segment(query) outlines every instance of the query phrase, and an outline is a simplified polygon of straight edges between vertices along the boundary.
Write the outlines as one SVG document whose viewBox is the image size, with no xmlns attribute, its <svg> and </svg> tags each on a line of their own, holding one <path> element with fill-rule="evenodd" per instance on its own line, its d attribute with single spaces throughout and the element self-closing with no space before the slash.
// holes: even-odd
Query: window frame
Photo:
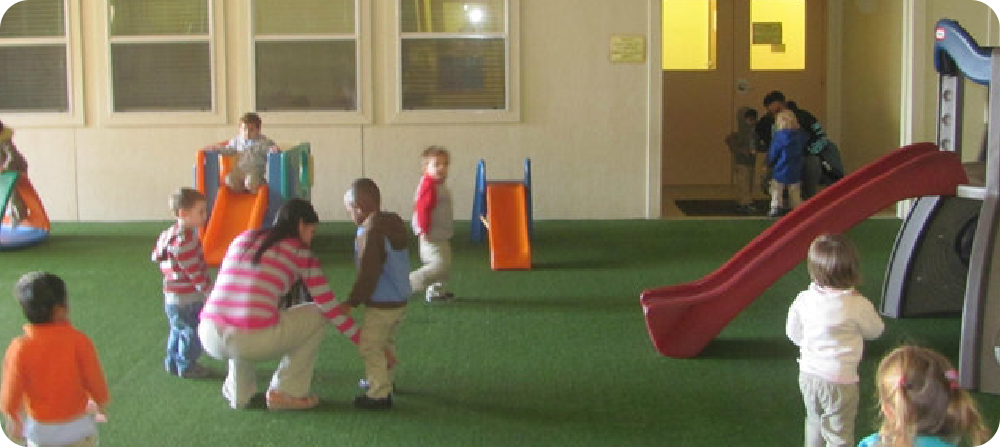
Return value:
<svg viewBox="0 0 1000 447">
<path fill-rule="evenodd" d="M 66 48 L 67 110 L 63 112 L 57 111 L 30 111 L 10 112 L 2 111 L 4 124 L 14 128 L 81 126 L 85 124 L 85 108 L 83 90 L 84 83 L 80 7 L 80 0 L 62 0 L 64 10 L 63 15 L 64 35 L 60 37 L 37 37 L 0 39 L 3 46 L 23 46 L 39 44 L 50 44 L 62 42 Z"/>
<path fill-rule="evenodd" d="M 372 81 L 372 41 L 371 36 L 372 10 L 371 0 L 355 0 L 355 27 L 354 36 L 356 52 L 356 80 L 357 110 L 349 111 L 325 110 L 304 110 L 258 111 L 263 121 L 270 125 L 330 125 L 371 124 L 373 120 L 372 115 L 373 94 Z M 256 51 L 255 19 L 256 0 L 250 0 L 246 13 L 247 27 L 247 52 L 249 65 L 252 73 L 243 94 L 249 105 L 249 110 L 257 111 L 257 107 Z M 290 34 L 266 38 L 260 41 L 311 41 L 344 40 L 341 34 L 320 35 L 314 34 Z"/>
<path fill-rule="evenodd" d="M 101 64 L 105 70 L 106 81 L 101 84 L 105 90 L 100 96 L 103 102 L 100 106 L 102 119 L 105 124 L 111 126 L 187 125 L 226 124 L 227 120 L 225 28 L 225 0 L 204 0 L 209 4 L 207 9 L 209 28 L 207 37 L 193 36 L 178 39 L 176 36 L 165 37 L 148 35 L 116 37 L 110 36 L 110 26 L 108 14 L 110 0 L 102 0 L 99 14 L 97 14 L 102 32 L 103 58 Z M 210 75 L 212 107 L 207 111 L 160 110 L 144 111 L 127 111 L 119 112 L 114 110 L 114 83 L 112 74 L 114 70 L 111 54 L 112 43 L 168 43 L 170 42 L 207 42 L 209 46 Z"/>
<path fill-rule="evenodd" d="M 501 32 L 467 33 L 402 33 L 400 20 L 402 0 L 395 0 L 392 9 L 392 53 L 388 59 L 388 71 L 390 76 L 386 107 L 389 112 L 389 122 L 403 124 L 446 123 L 520 122 L 520 69 L 519 32 L 520 0 L 505 0 L 505 30 Z M 506 108 L 499 110 L 480 109 L 404 110 L 402 102 L 402 39 L 434 39 L 449 38 L 464 39 L 481 37 L 494 38 L 503 38 L 505 42 L 506 60 L 505 74 Z"/>
</svg>

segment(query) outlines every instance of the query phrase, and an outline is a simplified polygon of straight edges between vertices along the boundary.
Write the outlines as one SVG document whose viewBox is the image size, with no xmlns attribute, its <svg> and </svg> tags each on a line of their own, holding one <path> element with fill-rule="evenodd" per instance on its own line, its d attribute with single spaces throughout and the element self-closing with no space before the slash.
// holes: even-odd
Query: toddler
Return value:
<svg viewBox="0 0 1000 447">
<path fill-rule="evenodd" d="M 881 360 L 877 370 L 876 385 L 882 421 L 878 432 L 865 438 L 859 443 L 858 447 L 937 447 L 956 446 L 964 439 L 972 446 L 981 445 L 987 441 L 988 433 L 975 402 L 967 392 L 959 388 L 957 382 L 957 372 L 947 359 L 935 351 L 915 346 L 902 346 L 892 351 Z"/>
<path fill-rule="evenodd" d="M 13 171 L 18 172 L 22 176 L 26 175 L 28 166 L 25 158 L 17 149 L 12 140 L 13 136 L 13 132 L 11 128 L 5 126 L 0 121 L 0 171 Z M 11 193 L 9 200 L 9 206 L 10 222 L 11 226 L 15 228 L 19 225 L 21 221 L 27 217 L 27 211 L 22 199 L 15 188 Z"/>
<path fill-rule="evenodd" d="M 358 226 L 355 244 L 355 257 L 358 270 L 356 279 L 345 305 L 353 308 L 364 303 L 365 307 L 359 347 L 360 354 L 365 364 L 367 391 L 353 400 L 356 407 L 366 409 L 391 409 L 393 384 L 392 367 L 395 362 L 395 336 L 405 317 L 406 304 L 411 291 L 409 278 L 408 233 L 405 224 L 397 214 L 380 210 L 380 192 L 374 181 L 363 178 L 355 180 L 345 195 L 345 204 L 353 220 Z"/>
<path fill-rule="evenodd" d="M 742 107 L 738 111 L 738 130 L 729 134 L 726 139 L 726 143 L 732 155 L 734 171 L 734 177 L 733 182 L 736 187 L 739 210 L 746 214 L 751 214 L 757 211 L 753 204 L 752 195 L 754 180 L 754 169 L 756 161 L 755 149 L 756 137 L 754 130 L 758 117 L 758 113 L 754 108 Z"/>
<path fill-rule="evenodd" d="M 775 117 L 775 129 L 767 154 L 767 163 L 772 172 L 772 176 L 770 192 L 771 198 L 771 207 L 768 217 L 777 217 L 781 215 L 787 210 L 784 198 L 786 187 L 789 199 L 789 208 L 794 209 L 802 202 L 801 187 L 801 180 L 804 161 L 804 153 L 809 134 L 799 129 L 799 124 L 792 110 L 787 109 L 778 113 Z"/>
<path fill-rule="evenodd" d="M 262 121 L 256 113 L 246 113 L 240 119 L 239 134 L 224 145 L 217 147 L 223 155 L 237 154 L 237 161 L 226 176 L 225 183 L 232 191 L 255 193 L 260 185 L 264 183 L 267 159 L 267 154 L 281 152 L 274 142 L 261 133 Z"/>
<path fill-rule="evenodd" d="M 444 281 L 448 278 L 451 262 L 451 249 L 449 240 L 453 234 L 453 214 L 451 194 L 445 183 L 448 173 L 450 156 L 447 150 L 438 146 L 430 146 L 422 152 L 421 157 L 424 173 L 418 186 L 415 196 L 412 227 L 419 240 L 419 253 L 423 266 L 409 274 L 411 289 L 415 291 L 425 290 L 425 300 L 431 302 L 452 300 L 455 296 L 445 289 Z"/>
<path fill-rule="evenodd" d="M 198 335 L 199 315 L 204 305 L 209 288 L 207 269 L 196 230 L 205 223 L 207 216 L 207 204 L 205 196 L 195 189 L 181 188 L 168 199 L 177 223 L 161 233 L 151 256 L 152 261 L 159 263 L 163 278 L 164 307 L 170 326 L 163 368 L 168 372 L 184 378 L 203 378 L 210 375 L 210 371 L 197 363 L 202 347 Z"/>
<path fill-rule="evenodd" d="M 27 438 L 28 445 L 93 446 L 97 444 L 96 420 L 103 418 L 103 410 L 110 399 L 104 375 L 94 346 L 87 336 L 72 326 L 69 320 L 66 285 L 63 280 L 54 274 L 43 272 L 32 272 L 21 276 L 15 287 L 15 294 L 28 321 L 24 326 L 24 335 L 11 341 L 4 357 L 2 379 L 0 386 L 0 408 L 7 422 L 9 435 Z"/>
<path fill-rule="evenodd" d="M 807 268 L 812 282 L 807 289 L 799 294 L 792 303 L 787 317 L 786 330 L 788 338 L 800 348 L 799 363 L 799 384 L 806 410 L 805 446 L 848 446 L 854 444 L 854 427 L 859 398 L 857 369 L 863 354 L 863 341 L 877 338 L 883 331 L 884 325 L 871 302 L 857 292 L 854 287 L 860 282 L 859 263 L 855 249 L 844 236 L 827 234 L 817 237 L 811 244 L 808 251 Z"/>
</svg>

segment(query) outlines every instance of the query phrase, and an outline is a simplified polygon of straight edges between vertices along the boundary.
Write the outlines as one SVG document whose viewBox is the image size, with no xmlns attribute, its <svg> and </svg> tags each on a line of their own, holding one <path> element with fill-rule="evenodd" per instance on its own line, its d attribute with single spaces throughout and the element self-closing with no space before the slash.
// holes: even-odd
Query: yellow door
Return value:
<svg viewBox="0 0 1000 447">
<path fill-rule="evenodd" d="M 662 178 L 665 186 L 686 185 L 729 185 L 731 169 L 730 154 L 724 142 L 725 136 L 736 128 L 736 109 L 742 106 L 753 107 L 763 114 L 762 98 L 771 90 L 780 90 L 800 107 L 810 111 L 823 123 L 825 115 L 826 6 L 823 0 L 663 0 L 663 155 Z"/>
</svg>

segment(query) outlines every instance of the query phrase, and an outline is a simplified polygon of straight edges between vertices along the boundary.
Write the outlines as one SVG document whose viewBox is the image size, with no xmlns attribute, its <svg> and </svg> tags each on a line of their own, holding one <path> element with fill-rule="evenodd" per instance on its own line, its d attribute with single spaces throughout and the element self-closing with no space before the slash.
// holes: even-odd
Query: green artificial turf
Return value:
<svg viewBox="0 0 1000 447">
<path fill-rule="evenodd" d="M 784 321 L 790 301 L 809 281 L 802 264 L 776 283 L 731 323 L 697 359 L 679 360 L 660 356 L 649 342 L 637 296 L 643 289 L 691 281 L 717 268 L 769 224 L 765 221 L 545 221 L 535 223 L 532 271 L 491 272 L 487 247 L 468 243 L 464 224 L 453 240 L 454 256 L 451 286 L 459 299 L 445 305 L 413 300 L 398 340 L 397 392 L 391 412 L 364 412 L 351 407 L 363 369 L 355 348 L 332 328 L 322 347 L 313 387 L 324 403 L 313 411 L 276 413 L 259 408 L 241 411 L 229 410 L 220 393 L 221 378 L 191 381 L 170 376 L 161 369 L 166 330 L 158 270 L 148 257 L 154 241 L 167 222 L 114 224 L 54 224 L 51 237 L 40 246 L 0 254 L 0 343 L 19 335 L 24 320 L 9 291 L 20 273 L 42 269 L 61 275 L 68 283 L 72 321 L 95 341 L 111 390 L 110 421 L 99 428 L 102 446 L 300 446 L 310 445 L 379 446 L 567 445 L 782 446 L 801 444 L 803 410 L 797 386 L 796 348 L 784 337 Z M 869 344 L 862 368 L 862 406 L 857 432 L 859 438 L 873 430 L 872 372 L 879 356 L 901 342 L 915 342 L 937 349 L 957 361 L 960 320 L 954 319 L 888 320 L 885 336 Z M 866 295 L 876 300 L 899 220 L 871 220 L 850 232 L 862 255 Z M 354 227 L 346 223 L 323 224 L 314 245 L 336 293 L 346 294 L 353 278 L 352 245 Z M 993 431 L 1000 415 L 1000 396 L 975 394 Z M 259 383 L 263 391 L 275 363 L 260 365 Z M 204 364 L 222 373 L 225 364 L 206 357 Z"/>
</svg>

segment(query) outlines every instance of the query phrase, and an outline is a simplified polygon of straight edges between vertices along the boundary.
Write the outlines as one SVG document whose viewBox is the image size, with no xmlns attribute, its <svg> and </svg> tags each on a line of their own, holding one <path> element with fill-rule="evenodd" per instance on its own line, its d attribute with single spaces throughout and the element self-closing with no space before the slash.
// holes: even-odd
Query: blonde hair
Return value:
<svg viewBox="0 0 1000 447">
<path fill-rule="evenodd" d="M 882 359 L 877 369 L 876 386 L 882 420 L 879 432 L 879 445 L 889 447 L 912 446 L 916 437 L 920 435 L 938 436 L 956 444 L 964 438 L 973 445 L 981 445 L 986 441 L 988 433 L 975 402 L 967 391 L 957 387 L 957 372 L 946 358 L 933 350 L 917 346 L 902 346 L 893 350 Z"/>
<path fill-rule="evenodd" d="M 169 196 L 168 201 L 169 206 L 175 216 L 179 216 L 179 211 L 189 209 L 199 202 L 207 200 L 204 194 L 197 190 L 191 188 L 183 187 Z"/>
<path fill-rule="evenodd" d="M 776 114 L 775 119 L 775 124 L 776 128 L 780 130 L 789 129 L 799 129 L 800 127 L 798 122 L 792 110 L 786 109 Z"/>
<path fill-rule="evenodd" d="M 861 281 L 859 261 L 856 249 L 844 235 L 824 234 L 813 240 L 809 247 L 807 259 L 807 267 L 811 280 L 819 286 L 840 289 L 849 289 L 858 285 Z"/>
<path fill-rule="evenodd" d="M 441 157 L 446 157 L 450 162 L 450 154 L 448 150 L 441 146 L 433 145 L 423 150 L 420 155 L 421 159 L 421 164 L 425 169 L 429 162 L 432 158 Z"/>
</svg>

